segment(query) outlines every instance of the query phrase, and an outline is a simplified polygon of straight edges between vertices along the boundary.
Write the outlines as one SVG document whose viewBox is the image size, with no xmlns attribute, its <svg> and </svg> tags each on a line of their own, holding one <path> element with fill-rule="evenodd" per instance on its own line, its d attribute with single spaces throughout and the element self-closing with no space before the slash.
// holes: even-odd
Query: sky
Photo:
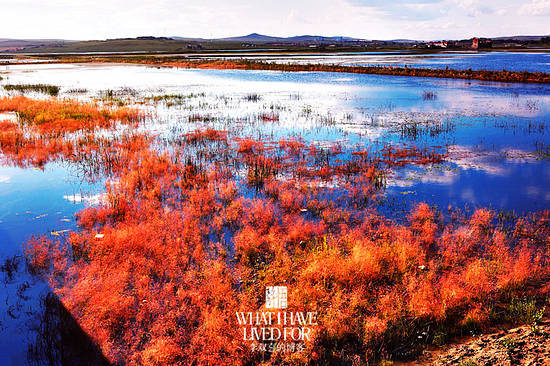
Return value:
<svg viewBox="0 0 550 366">
<path fill-rule="evenodd" d="M 52 38 L 82 40 L 145 36 L 172 36 L 214 38 L 245 35 L 253 32 L 274 36 L 315 35 L 334 36 L 338 35 L 369 39 L 397 39 L 401 38 L 425 40 L 444 39 L 463 39 L 475 36 L 486 37 L 517 35 L 550 35 L 550 0 L 398 0 L 394 1 L 374 0 L 139 0 L 0 0 L 0 38 L 12 38 L 39 39 Z"/>
</svg>

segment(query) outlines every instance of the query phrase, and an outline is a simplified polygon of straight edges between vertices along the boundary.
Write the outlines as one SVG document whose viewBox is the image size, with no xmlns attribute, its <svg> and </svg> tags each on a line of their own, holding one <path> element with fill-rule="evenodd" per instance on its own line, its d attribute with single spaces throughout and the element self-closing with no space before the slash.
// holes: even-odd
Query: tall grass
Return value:
<svg viewBox="0 0 550 366">
<path fill-rule="evenodd" d="M 3 86 L 6 91 L 17 91 L 23 93 L 31 91 L 34 92 L 38 92 L 46 94 L 52 96 L 57 96 L 60 90 L 59 86 L 54 85 L 42 84 L 8 84 Z"/>
<path fill-rule="evenodd" d="M 66 132 L 72 132 L 81 129 L 93 129 L 97 127 L 107 128 L 112 126 L 117 121 L 128 123 L 136 122 L 142 118 L 141 114 L 137 110 L 126 108 L 101 108 L 97 105 L 93 103 L 81 103 L 69 100 L 36 100 L 27 98 L 23 96 L 0 98 L 0 112 L 5 111 L 16 112 L 20 120 L 26 124 L 35 127 L 43 134 L 60 134 Z"/>
<path fill-rule="evenodd" d="M 37 101 L 22 97 L 0 99 L 0 110 L 16 110 L 26 123 L 0 122 L 0 150 L 8 158 L 21 160 L 43 154 L 42 163 L 53 154 L 94 168 L 111 167 L 113 182 L 107 183 L 104 203 L 82 210 L 77 216 L 80 229 L 63 242 L 59 237 L 30 239 L 25 255 L 30 268 L 43 275 L 81 326 L 114 364 L 268 364 L 352 364 L 374 364 L 381 359 L 412 360 L 429 344 L 441 344 L 451 337 L 491 325 L 493 309 L 505 307 L 511 319 L 536 323 L 540 317 L 532 300 L 546 295 L 544 285 L 549 279 L 550 238 L 549 211 L 515 220 L 514 230 L 503 230 L 492 211 L 480 208 L 471 215 L 445 221 L 437 210 L 422 202 L 409 212 L 407 222 L 400 223 L 383 217 L 373 209 L 383 174 L 393 167 L 437 163 L 446 157 L 436 149 L 386 145 L 379 154 L 337 146 L 323 148 L 299 139 L 238 138 L 229 131 L 201 129 L 174 137 L 174 143 L 135 131 L 131 138 L 105 139 L 93 135 L 93 127 L 114 127 L 110 118 L 129 122 L 138 117 L 127 109 L 101 109 L 97 105 L 70 101 Z M 263 310 L 265 287 L 280 283 L 288 286 L 289 311 L 317 311 L 319 323 L 304 352 L 289 354 L 252 352 L 234 318 L 236 312 Z M 88 133 L 73 143 L 50 133 L 68 130 Z M 213 118 L 199 113 L 190 117 L 199 122 Z M 37 138 L 26 138 L 28 129 L 44 133 Z M 159 151 L 156 144 L 166 143 L 167 150 Z"/>
</svg>

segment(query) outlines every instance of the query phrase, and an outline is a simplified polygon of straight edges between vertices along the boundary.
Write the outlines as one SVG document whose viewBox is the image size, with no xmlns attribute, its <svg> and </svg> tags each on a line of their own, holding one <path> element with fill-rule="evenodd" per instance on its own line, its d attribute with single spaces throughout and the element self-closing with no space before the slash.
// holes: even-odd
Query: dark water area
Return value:
<svg viewBox="0 0 550 366">
<path fill-rule="evenodd" d="M 62 305 L 52 293 L 47 285 L 27 271 L 22 249 L 31 236 L 46 235 L 53 237 L 61 237 L 76 229 L 74 214 L 84 207 L 92 192 L 94 185 L 82 182 L 66 164 L 50 164 L 43 169 L 26 169 L 9 166 L 0 167 L 0 339 L 0 364 L 6 365 L 45 364 L 68 364 L 53 361 L 67 358 L 69 343 L 56 352 L 54 345 L 60 333 L 54 330 L 64 328 L 68 331 L 67 325 L 59 325 L 58 322 L 68 322 L 69 318 L 66 310 L 61 313 Z"/>
</svg>

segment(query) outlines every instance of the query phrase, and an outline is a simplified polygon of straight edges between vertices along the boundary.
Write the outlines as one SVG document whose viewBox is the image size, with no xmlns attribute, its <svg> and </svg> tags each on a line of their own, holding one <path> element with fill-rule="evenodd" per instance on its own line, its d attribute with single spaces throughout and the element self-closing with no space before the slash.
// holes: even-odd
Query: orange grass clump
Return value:
<svg viewBox="0 0 550 366">
<path fill-rule="evenodd" d="M 342 364 L 356 360 L 365 363 L 385 358 L 406 360 L 414 358 L 440 332 L 450 336 L 468 333 L 472 326 L 485 327 L 498 320 L 497 314 L 516 296 L 548 297 L 548 289 L 532 286 L 549 278 L 548 260 L 550 244 L 549 212 L 519 221 L 516 231 L 505 230 L 496 222 L 493 212 L 482 209 L 449 225 L 427 204 L 420 204 L 411 212 L 408 223 L 400 224 L 379 216 L 366 202 L 374 193 L 372 179 L 365 179 L 365 174 L 373 176 L 378 168 L 365 152 L 352 153 L 353 170 L 344 160 L 329 169 L 327 163 L 342 153 L 335 148 L 329 156 L 301 141 L 272 142 L 242 139 L 222 152 L 218 143 L 215 153 L 235 160 L 201 165 L 193 161 L 186 147 L 208 149 L 207 142 L 228 139 L 225 133 L 206 130 L 190 133 L 179 150 L 161 154 L 146 145 L 134 151 L 117 174 L 118 180 L 108 185 L 105 203 L 85 210 L 77 216 L 82 230 L 71 235 L 66 242 L 43 238 L 30 241 L 27 253 L 31 267 L 48 276 L 57 294 L 82 327 L 91 335 L 111 361 L 130 365 L 296 363 Z M 235 318 L 235 312 L 263 310 L 265 287 L 282 283 L 289 289 L 289 311 L 317 311 L 319 323 L 302 353 L 253 353 L 249 342 L 244 341 Z M 252 198 L 232 170 L 244 165 L 248 167 L 248 183 L 256 186 L 257 192 Z M 262 177 L 263 184 L 257 186 L 249 174 L 260 164 L 274 170 Z M 405 159 L 418 156 L 414 149 L 392 154 Z M 320 179 L 332 179 L 337 189 L 315 184 Z M 326 167 L 328 174 L 319 174 Z"/>
<path fill-rule="evenodd" d="M 30 166 L 43 167 L 47 162 L 64 159 L 83 164 L 85 169 L 99 171 L 118 169 L 127 158 L 128 151 L 141 149 L 148 145 L 147 136 L 143 134 L 130 136 L 126 133 L 108 138 L 97 136 L 94 131 L 98 128 L 113 128 L 116 122 L 136 124 L 143 119 L 143 114 L 135 110 L 126 108 L 104 109 L 90 103 L 80 103 L 75 101 L 43 100 L 35 100 L 21 96 L 0 99 L 0 111 L 15 111 L 19 119 L 18 123 L 9 121 L 0 121 L 0 150 L 6 162 L 25 167 Z M 79 136 L 70 136 L 75 132 L 80 132 Z"/>
<path fill-rule="evenodd" d="M 0 148 L 6 160 L 18 163 L 41 164 L 54 159 L 72 161 L 90 176 L 110 176 L 102 204 L 82 210 L 77 216 L 80 230 L 64 238 L 38 237 L 27 242 L 26 257 L 32 271 L 47 278 L 55 294 L 112 363 L 129 365 L 294 364 L 318 363 L 323 364 L 369 363 L 384 359 L 411 360 L 437 339 L 465 334 L 503 321 L 508 305 L 517 298 L 530 297 L 542 303 L 549 295 L 550 215 L 547 211 L 518 219 L 512 226 L 502 224 L 493 212 L 483 208 L 466 217 L 454 215 L 450 221 L 423 202 L 417 205 L 402 224 L 379 215 L 375 205 L 385 172 L 396 166 L 440 161 L 446 155 L 410 147 L 386 146 L 379 154 L 345 149 L 337 145 L 322 148 L 299 139 L 274 141 L 233 137 L 225 131 L 203 129 L 170 139 L 156 140 L 145 134 L 99 137 L 87 129 L 112 126 L 115 117 L 131 122 L 138 116 L 132 113 L 101 110 L 90 105 L 64 101 L 33 101 L 22 97 L 0 99 L 1 110 L 16 110 L 28 124 L 0 122 Z M 257 352 L 244 339 L 235 316 L 236 312 L 263 311 L 265 287 L 280 284 L 288 287 L 288 312 L 317 312 L 317 323 L 303 352 Z M 78 130 L 87 132 L 71 141 L 55 134 Z"/>
<path fill-rule="evenodd" d="M 17 96 L 15 97 L 5 97 L 0 99 L 0 112 L 16 112 L 21 121 L 37 129 L 41 133 L 46 134 L 59 134 L 67 132 L 72 132 L 85 129 L 90 130 L 97 128 L 111 128 L 116 120 L 125 123 L 133 123 L 141 120 L 142 116 L 137 110 L 126 108 L 107 109 L 98 107 L 95 103 L 84 103 L 68 100 L 36 100 L 27 98 L 23 96 Z"/>
<path fill-rule="evenodd" d="M 474 70 L 438 69 L 392 66 L 355 66 L 320 64 L 305 64 L 279 63 L 250 60 L 183 60 L 175 58 L 171 61 L 155 58 L 141 60 L 131 59 L 120 59 L 116 61 L 134 63 L 149 63 L 175 67 L 207 69 L 229 69 L 252 70 L 268 70 L 290 72 L 339 72 L 365 74 L 429 77 L 476 80 L 519 83 L 550 83 L 550 74 L 542 72 L 514 71 L 502 70 Z M 114 61 L 106 59 L 105 63 Z"/>
</svg>

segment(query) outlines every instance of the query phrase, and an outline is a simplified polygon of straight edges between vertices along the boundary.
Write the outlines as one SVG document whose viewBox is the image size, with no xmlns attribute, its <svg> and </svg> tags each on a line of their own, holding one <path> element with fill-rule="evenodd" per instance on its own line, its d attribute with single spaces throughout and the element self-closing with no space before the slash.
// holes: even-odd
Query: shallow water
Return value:
<svg viewBox="0 0 550 366">
<path fill-rule="evenodd" d="M 105 89 L 111 89 L 118 95 L 131 95 L 131 100 L 139 100 L 153 95 L 172 94 L 190 95 L 183 103 L 169 107 L 163 104 L 144 106 L 151 114 L 150 121 L 143 128 L 168 135 L 206 126 L 228 130 L 240 136 L 268 136 L 275 139 L 290 136 L 300 136 L 308 141 L 316 141 L 320 144 L 336 142 L 349 146 L 358 145 L 374 151 L 388 143 L 410 143 L 423 147 L 439 146 L 450 152 L 447 162 L 427 169 L 411 169 L 395 172 L 388 181 L 388 192 L 414 191 L 405 201 L 426 200 L 441 207 L 488 205 L 496 209 L 524 212 L 548 208 L 550 203 L 550 166 L 545 152 L 550 144 L 550 85 L 509 84 L 474 81 L 331 73 L 287 73 L 263 71 L 216 70 L 193 70 L 121 65 L 23 65 L 11 67 L 7 83 L 49 83 L 61 86 L 61 97 L 85 99 L 100 96 Z M 279 121 L 266 123 L 259 117 L 263 114 L 276 114 Z M 70 94 L 71 89 L 85 89 L 85 93 Z M 190 116 L 200 115 L 203 119 L 190 121 Z M 251 101 L 246 98 L 251 95 L 258 97 Z M 36 179 L 32 175 L 28 180 L 29 184 Z M 494 185 L 499 189 L 486 189 Z"/>
<path fill-rule="evenodd" d="M 434 147 L 448 154 L 445 162 L 427 166 L 396 169 L 388 176 L 382 211 L 397 218 L 415 202 L 424 201 L 444 209 L 450 205 L 461 208 L 489 207 L 503 211 L 530 212 L 550 208 L 550 162 L 547 155 L 550 142 L 550 85 L 501 84 L 489 82 L 332 73 L 287 73 L 264 71 L 215 70 L 193 70 L 122 65 L 19 65 L 6 68 L 3 83 L 47 83 L 61 86 L 60 97 L 82 99 L 101 98 L 107 88 L 113 90 L 115 97 L 136 102 L 155 95 L 178 94 L 187 96 L 183 102 L 172 106 L 163 103 L 139 105 L 151 114 L 142 128 L 167 137 L 206 126 L 230 131 L 234 135 L 277 139 L 298 136 L 322 146 L 337 143 L 377 152 L 387 144 L 413 144 L 423 147 Z M 93 184 L 81 178 L 78 167 L 68 163 L 46 164 L 44 170 L 0 166 L 0 255 L 3 259 L 21 253 L 22 245 L 30 235 L 76 229 L 74 214 L 87 205 L 95 204 L 102 189 L 101 179 Z M 7 313 L 21 284 L 32 279 L 24 277 L 5 284 L 0 293 L 10 299 L 0 302 L 2 330 L 0 337 L 0 353 L 11 359 L 24 353 L 29 335 L 24 307 L 36 308 L 39 285 L 29 289 L 29 299 L 23 302 L 15 319 Z M 277 115 L 278 121 L 264 122 L 261 114 Z M 46 98 L 31 92 L 28 96 Z M 2 119 L 14 118 L 5 114 Z"/>
<path fill-rule="evenodd" d="M 500 70 L 542 72 L 550 72 L 550 52 L 504 52 L 496 51 L 492 52 L 484 51 L 445 51 L 429 54 L 420 54 L 407 51 L 397 51 L 395 52 L 358 52 L 323 54 L 252 55 L 226 55 L 221 57 L 228 59 L 250 59 L 281 63 L 320 64 L 363 66 L 384 65 L 417 67 L 424 68 L 447 68 L 463 70 L 469 69 L 478 70 Z"/>
</svg>

